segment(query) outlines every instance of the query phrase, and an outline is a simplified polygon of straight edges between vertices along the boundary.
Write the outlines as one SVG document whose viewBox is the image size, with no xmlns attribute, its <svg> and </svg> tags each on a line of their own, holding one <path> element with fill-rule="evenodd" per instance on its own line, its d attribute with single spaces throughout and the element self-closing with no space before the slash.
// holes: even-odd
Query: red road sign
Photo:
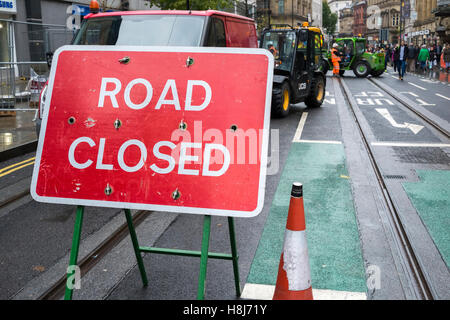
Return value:
<svg viewBox="0 0 450 320">
<path fill-rule="evenodd" d="M 247 217 L 255 216 L 261 211 L 264 197 L 268 142 L 273 68 L 273 57 L 268 51 L 260 49 L 139 47 L 65 46 L 56 52 L 53 61 L 31 188 L 32 197 L 37 201 L 56 203 Z"/>
</svg>

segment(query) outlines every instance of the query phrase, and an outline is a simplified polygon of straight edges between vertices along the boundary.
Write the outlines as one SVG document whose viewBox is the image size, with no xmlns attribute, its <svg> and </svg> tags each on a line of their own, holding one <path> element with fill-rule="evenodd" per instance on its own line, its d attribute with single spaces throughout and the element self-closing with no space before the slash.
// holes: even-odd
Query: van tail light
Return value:
<svg viewBox="0 0 450 320">
<path fill-rule="evenodd" d="M 48 84 L 45 84 L 45 85 L 42 90 L 40 95 L 39 104 L 39 112 L 38 116 L 41 120 L 44 112 L 44 109 Z"/>
</svg>

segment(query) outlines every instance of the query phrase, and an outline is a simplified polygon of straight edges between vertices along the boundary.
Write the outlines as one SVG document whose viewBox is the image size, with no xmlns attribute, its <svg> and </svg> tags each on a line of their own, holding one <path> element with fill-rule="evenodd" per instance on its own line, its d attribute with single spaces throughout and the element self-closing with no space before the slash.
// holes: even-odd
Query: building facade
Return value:
<svg viewBox="0 0 450 320">
<path fill-rule="evenodd" d="M 267 26 L 270 24 L 288 24 L 292 26 L 297 26 L 298 23 L 308 22 L 312 22 L 312 0 L 257 0 L 257 21 L 260 26 L 262 25 Z"/>
<path fill-rule="evenodd" d="M 440 39 L 442 43 L 450 43 L 450 0 L 437 0 L 437 7 L 431 12 L 435 15 L 436 21 L 436 34 Z"/>
<path fill-rule="evenodd" d="M 344 8 L 339 11 L 339 31 L 338 36 L 341 37 L 349 37 L 353 36 L 353 20 L 354 22 L 353 12 L 352 8 L 349 6 Z"/>
<path fill-rule="evenodd" d="M 328 0 L 328 4 L 332 13 L 336 13 L 338 17 L 338 19 L 336 29 L 336 33 L 335 35 L 343 33 L 341 29 L 341 21 L 339 17 L 340 17 L 340 11 L 351 6 L 352 2 L 351 0 Z"/>
<path fill-rule="evenodd" d="M 353 0 L 352 6 L 353 14 L 353 34 L 356 36 L 365 36 L 367 31 L 366 18 L 366 14 L 367 2 L 363 0 Z"/>
<path fill-rule="evenodd" d="M 367 0 L 367 6 L 366 10 L 367 20 L 367 29 L 366 36 L 369 42 L 374 42 L 387 44 L 388 43 L 397 43 L 400 35 L 400 28 L 402 28 L 402 33 L 404 33 L 405 27 L 405 23 L 401 24 L 401 0 Z"/>
<path fill-rule="evenodd" d="M 415 12 L 412 17 L 410 16 L 407 21 L 408 27 L 406 31 L 405 38 L 407 41 L 416 44 L 427 44 L 432 45 L 437 43 L 440 39 L 436 32 L 436 18 L 433 12 L 437 6 L 437 0 L 414 0 L 415 7 L 414 5 Z"/>
</svg>

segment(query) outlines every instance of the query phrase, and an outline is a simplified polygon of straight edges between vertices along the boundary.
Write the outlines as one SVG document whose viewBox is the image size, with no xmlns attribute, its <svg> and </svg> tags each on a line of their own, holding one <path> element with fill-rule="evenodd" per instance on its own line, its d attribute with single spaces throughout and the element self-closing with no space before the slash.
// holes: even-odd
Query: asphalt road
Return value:
<svg viewBox="0 0 450 320">
<path fill-rule="evenodd" d="M 272 151 L 268 152 L 274 166 L 267 178 L 263 212 L 253 218 L 236 218 L 235 223 L 239 262 L 241 289 L 244 287 L 278 186 L 294 139 L 323 143 L 340 143 L 344 145 L 346 162 L 348 166 L 365 267 L 375 264 L 382 268 L 382 289 L 367 292 L 369 299 L 414 299 L 414 290 L 405 276 L 389 231 L 381 214 L 372 190 L 375 182 L 363 175 L 371 165 L 364 155 L 362 143 L 352 139 L 358 134 L 351 126 L 352 118 L 344 115 L 347 107 L 335 89 L 335 82 L 328 76 L 326 101 L 320 109 L 308 109 L 302 103 L 292 107 L 292 113 L 285 119 L 271 119 Z M 387 182 L 387 189 L 391 192 L 421 264 L 435 292 L 442 298 L 448 288 L 450 279 L 445 260 L 448 243 L 430 230 L 435 228 L 421 215 L 407 184 L 421 182 L 421 174 L 439 171 L 448 172 L 450 165 L 450 147 L 427 145 L 448 144 L 448 140 L 373 84 L 367 79 L 358 79 L 349 74 L 343 80 L 349 88 L 357 105 L 359 119 L 368 137 L 372 150 Z M 27 196 L 0 209 L 0 257 L 0 299 L 32 297 L 27 291 L 38 285 L 45 288 L 47 277 L 56 265 L 64 265 L 71 244 L 75 207 L 38 203 Z M 82 280 L 82 290 L 75 290 L 74 299 L 196 299 L 199 258 L 146 254 L 144 260 L 149 278 L 149 287 L 143 288 L 130 243 L 128 237 Z M 152 242 L 140 245 L 199 250 L 201 242 L 202 216 L 185 214 L 156 213 L 136 231 L 140 240 Z M 385 73 L 381 79 L 394 89 L 407 95 L 444 119 L 450 120 L 448 105 L 448 86 L 440 83 L 432 83 L 408 74 L 403 82 Z M 231 261 L 209 259 L 206 287 L 206 299 L 236 299 Z M 109 232 L 108 226 L 123 220 L 119 209 L 87 208 L 83 226 L 82 243 Z M 14 193 L 30 184 L 32 164 L 0 177 L 0 191 Z M 223 217 L 213 217 L 212 222 L 210 250 L 216 252 L 229 252 L 227 220 Z M 35 155 L 31 153 L 0 163 L 0 170 L 21 162 L 29 164 Z M 442 224 L 449 223 L 444 216 Z M 436 205 L 430 200 L 429 207 Z M 305 126 L 299 125 L 302 118 Z M 400 142 L 406 145 L 395 146 Z"/>
</svg>

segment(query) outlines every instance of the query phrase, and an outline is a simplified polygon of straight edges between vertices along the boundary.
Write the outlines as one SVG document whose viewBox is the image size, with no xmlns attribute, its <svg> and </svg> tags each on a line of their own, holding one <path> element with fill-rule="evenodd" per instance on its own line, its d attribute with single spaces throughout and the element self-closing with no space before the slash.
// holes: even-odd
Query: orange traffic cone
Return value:
<svg viewBox="0 0 450 320">
<path fill-rule="evenodd" d="M 292 188 L 286 230 L 283 249 L 280 260 L 277 280 L 273 300 L 313 300 L 311 282 L 309 260 L 306 239 L 305 221 L 302 190 L 302 184 L 298 182 L 294 182 Z"/>
</svg>

